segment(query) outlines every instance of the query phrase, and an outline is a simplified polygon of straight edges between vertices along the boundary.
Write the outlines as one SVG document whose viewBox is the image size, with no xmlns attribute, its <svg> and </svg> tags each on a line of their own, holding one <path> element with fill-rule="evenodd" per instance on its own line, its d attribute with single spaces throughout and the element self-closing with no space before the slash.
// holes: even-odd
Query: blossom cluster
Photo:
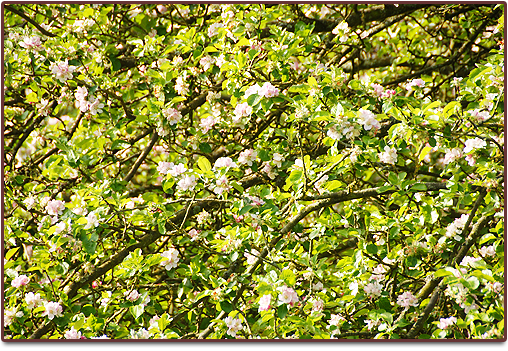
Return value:
<svg viewBox="0 0 508 351">
<path fill-rule="evenodd" d="M 81 112 L 85 112 L 89 111 L 91 115 L 95 115 L 102 112 L 102 108 L 104 108 L 104 104 L 100 102 L 100 99 L 95 97 L 91 94 L 89 94 L 87 87 L 78 87 L 75 94 L 76 100 L 76 105 L 80 110 Z M 88 100 L 87 98 L 88 95 Z"/>
<path fill-rule="evenodd" d="M 169 250 L 165 251 L 160 255 L 168 259 L 163 261 L 160 264 L 165 267 L 166 270 L 169 270 L 173 268 L 176 268 L 179 260 L 181 259 L 177 256 L 179 256 L 179 252 L 178 250 L 174 248 L 170 248 Z"/>
<path fill-rule="evenodd" d="M 287 304 L 291 307 L 295 305 L 299 300 L 298 295 L 292 288 L 285 286 L 278 288 L 279 292 L 279 302 L 286 304 Z"/>
</svg>

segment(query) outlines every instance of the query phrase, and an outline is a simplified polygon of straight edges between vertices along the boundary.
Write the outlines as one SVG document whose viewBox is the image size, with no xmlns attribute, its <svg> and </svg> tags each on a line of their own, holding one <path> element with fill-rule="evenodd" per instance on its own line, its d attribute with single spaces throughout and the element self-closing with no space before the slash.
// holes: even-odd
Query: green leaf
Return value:
<svg viewBox="0 0 508 351">
<path fill-rule="evenodd" d="M 285 318 L 288 312 L 288 309 L 286 304 L 283 304 L 279 306 L 277 310 L 277 316 L 281 319 Z"/>
<path fill-rule="evenodd" d="M 11 249 L 7 252 L 5 256 L 5 260 L 8 261 L 20 248 L 21 247 L 16 247 L 12 249 Z"/>
<path fill-rule="evenodd" d="M 441 277 L 453 275 L 453 273 L 445 269 L 440 269 L 434 273 L 434 277 Z"/>
<path fill-rule="evenodd" d="M 212 151 L 212 150 L 211 146 L 207 143 L 200 143 L 199 145 L 199 149 L 204 153 L 211 153 Z"/>
<path fill-rule="evenodd" d="M 207 158 L 202 156 L 198 159 L 197 165 L 198 163 L 198 167 L 204 172 L 207 172 L 212 170 L 211 164 Z"/>
<path fill-rule="evenodd" d="M 296 277 L 292 270 L 284 269 L 280 275 L 279 274 L 279 279 L 283 279 L 287 286 L 294 286 L 294 285 L 296 282 Z"/>
<path fill-rule="evenodd" d="M 233 307 L 231 303 L 227 301 L 221 301 L 220 304 L 221 309 L 225 312 L 228 313 L 230 313 L 233 309 Z"/>
<path fill-rule="evenodd" d="M 144 308 L 146 307 L 142 304 L 138 304 L 140 305 L 137 305 L 129 307 L 130 314 L 131 313 L 134 317 L 136 319 L 138 319 L 144 312 Z"/>
</svg>

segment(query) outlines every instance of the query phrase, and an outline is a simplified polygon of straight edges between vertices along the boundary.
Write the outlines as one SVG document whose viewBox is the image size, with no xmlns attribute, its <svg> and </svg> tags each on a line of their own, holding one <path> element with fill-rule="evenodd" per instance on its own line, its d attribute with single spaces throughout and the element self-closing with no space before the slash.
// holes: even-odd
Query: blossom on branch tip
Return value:
<svg viewBox="0 0 508 351">
<path fill-rule="evenodd" d="M 278 288 L 279 292 L 279 302 L 286 304 L 287 304 L 291 307 L 299 301 L 299 299 L 298 295 L 292 288 L 285 286 Z"/>
<path fill-rule="evenodd" d="M 375 114 L 368 110 L 361 108 L 358 112 L 358 116 L 360 119 L 359 123 L 363 125 L 365 130 L 369 130 L 373 129 L 377 130 L 381 128 L 379 121 L 376 120 L 376 118 Z"/>
<path fill-rule="evenodd" d="M 230 167 L 236 168 L 237 166 L 235 162 L 229 157 L 220 157 L 215 161 L 213 169 L 221 168 Z"/>
<path fill-rule="evenodd" d="M 68 65 L 68 60 L 64 60 L 66 61 L 61 61 L 52 63 L 49 67 L 51 71 L 56 77 L 60 82 L 64 83 L 69 79 L 73 78 L 73 73 L 77 67 Z"/>
<path fill-rule="evenodd" d="M 258 312 L 264 311 L 268 311 L 271 307 L 270 303 L 271 301 L 272 295 L 270 294 L 266 294 L 262 296 L 259 301 L 259 305 Z"/>
<path fill-rule="evenodd" d="M 177 109 L 171 108 L 167 108 L 162 111 L 164 116 L 168 121 L 170 125 L 174 125 L 179 122 L 182 118 L 182 114 Z"/>
<path fill-rule="evenodd" d="M 259 91 L 259 94 L 267 98 L 279 96 L 279 89 L 275 87 L 269 82 L 265 82 Z"/>
<path fill-rule="evenodd" d="M 257 156 L 257 151 L 256 151 L 252 149 L 249 149 L 242 151 L 239 156 L 238 161 L 241 164 L 247 164 L 248 166 L 252 166 L 253 162 L 256 160 Z"/>
<path fill-rule="evenodd" d="M 162 261 L 160 264 L 169 271 L 170 269 L 175 268 L 180 260 L 180 257 L 178 257 L 179 252 L 178 251 L 178 250 L 174 248 L 170 248 L 170 249 L 161 253 L 161 256 L 167 258 L 167 260 Z"/>
<path fill-rule="evenodd" d="M 20 275 L 12 280 L 10 285 L 16 288 L 27 285 L 29 283 L 30 279 L 28 276 L 24 275 Z"/>
<path fill-rule="evenodd" d="M 63 310 L 60 304 L 56 302 L 49 301 L 44 303 L 45 311 L 43 314 L 44 316 L 48 316 L 48 317 L 51 321 L 55 316 L 60 318 L 63 314 L 62 313 Z"/>
<path fill-rule="evenodd" d="M 409 306 L 417 307 L 418 305 L 418 300 L 411 292 L 407 291 L 398 296 L 397 300 L 397 304 L 402 307 L 411 307 Z"/>
<path fill-rule="evenodd" d="M 241 320 L 237 318 L 234 318 L 229 316 L 225 318 L 224 322 L 225 322 L 228 329 L 227 334 L 233 337 L 236 337 L 237 332 L 241 330 L 242 328 Z"/>
<path fill-rule="evenodd" d="M 395 148 L 390 148 L 389 146 L 385 146 L 384 150 L 386 150 L 384 152 L 379 154 L 379 157 L 381 162 L 390 164 L 394 165 L 397 161 L 397 152 Z"/>
</svg>

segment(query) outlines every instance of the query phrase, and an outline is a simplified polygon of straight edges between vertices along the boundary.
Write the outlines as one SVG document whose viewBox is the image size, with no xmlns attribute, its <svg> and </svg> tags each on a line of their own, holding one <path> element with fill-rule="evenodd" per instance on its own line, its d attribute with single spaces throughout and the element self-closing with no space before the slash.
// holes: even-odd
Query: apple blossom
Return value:
<svg viewBox="0 0 508 351">
<path fill-rule="evenodd" d="M 264 311 L 268 311 L 271 307 L 270 303 L 271 301 L 272 295 L 270 294 L 266 294 L 262 296 L 259 301 L 259 305 L 258 312 Z"/>
<path fill-rule="evenodd" d="M 485 141 L 477 137 L 473 139 L 468 139 L 465 143 L 465 148 L 464 146 L 463 152 L 466 154 L 474 150 L 475 149 L 483 148 L 487 145 Z"/>
<path fill-rule="evenodd" d="M 234 318 L 230 316 L 229 316 L 225 318 L 224 323 L 225 321 L 227 328 L 228 326 L 227 334 L 233 337 L 236 337 L 237 333 L 243 328 L 241 322 L 242 321 L 238 318 Z"/>
<path fill-rule="evenodd" d="M 266 98 L 275 97 L 279 95 L 279 89 L 275 87 L 269 82 L 265 82 L 261 88 L 260 88 L 258 93 Z"/>
<path fill-rule="evenodd" d="M 176 268 L 179 260 L 181 259 L 177 256 L 179 256 L 179 252 L 178 250 L 174 248 L 170 248 L 169 250 L 165 251 L 160 255 L 168 259 L 163 261 L 159 264 L 163 266 L 164 266 L 166 270 L 171 270 L 172 268 Z"/>
<path fill-rule="evenodd" d="M 20 318 L 24 316 L 24 315 L 23 311 L 19 311 L 18 312 L 17 307 L 14 307 L 10 309 L 4 309 L 4 327 L 7 327 L 12 324 L 13 319 L 16 318 Z"/>
<path fill-rule="evenodd" d="M 43 49 L 41 38 L 38 36 L 33 36 L 31 37 L 25 37 L 19 44 L 20 46 L 29 50 L 39 51 Z"/>
<path fill-rule="evenodd" d="M 406 85 L 406 89 L 410 91 L 414 89 L 414 87 L 417 87 L 422 88 L 425 86 L 425 82 L 423 79 L 419 78 L 418 79 L 414 79 Z"/>
<path fill-rule="evenodd" d="M 85 229 L 89 229 L 97 227 L 99 224 L 98 218 L 97 217 L 95 213 L 91 212 L 87 215 L 86 220 L 87 218 L 87 223 L 84 228 Z"/>
<path fill-rule="evenodd" d="M 397 152 L 395 148 L 390 148 L 389 146 L 385 146 L 384 149 L 385 150 L 384 152 L 379 154 L 380 161 L 384 163 L 392 164 L 394 165 L 397 161 Z"/>
<path fill-rule="evenodd" d="M 373 129 L 378 130 L 380 127 L 380 122 L 376 120 L 376 116 L 370 111 L 362 108 L 358 111 L 358 117 L 360 118 L 359 123 L 363 125 L 364 129 L 367 131 Z"/>
<path fill-rule="evenodd" d="M 44 316 L 48 316 L 48 317 L 51 321 L 55 316 L 60 318 L 63 314 L 62 313 L 63 310 L 61 306 L 58 302 L 54 302 L 50 301 L 48 302 L 44 302 L 45 311 L 43 314 Z"/>
<path fill-rule="evenodd" d="M 182 114 L 177 109 L 173 108 L 167 108 L 162 111 L 164 116 L 168 121 L 170 125 L 174 125 L 178 123 L 182 118 Z"/>
<path fill-rule="evenodd" d="M 251 86 L 245 91 L 244 95 L 244 99 L 247 99 L 250 95 L 257 94 L 261 94 L 260 91 L 261 88 L 257 83 Z"/>
<path fill-rule="evenodd" d="M 254 264 L 257 260 L 259 256 L 260 252 L 255 249 L 251 249 L 251 253 L 246 252 L 245 254 L 244 252 L 244 257 L 248 258 L 247 259 L 247 264 L 252 265 L 250 264 Z"/>
<path fill-rule="evenodd" d="M 65 339 L 81 339 L 81 332 L 76 330 L 73 325 L 70 330 L 66 331 L 64 334 Z"/>
<path fill-rule="evenodd" d="M 141 295 L 138 291 L 134 289 L 135 290 L 128 291 L 130 292 L 125 292 L 124 295 L 128 301 L 133 302 L 137 301 L 140 297 Z"/>
<path fill-rule="evenodd" d="M 457 322 L 457 321 L 456 317 L 452 317 L 454 316 L 447 318 L 440 318 L 439 322 L 437 326 L 439 329 L 443 329 L 443 330 L 447 329 L 451 326 Z"/>
<path fill-rule="evenodd" d="M 493 245 L 489 246 L 483 246 L 479 251 L 481 255 L 485 257 L 486 256 L 494 256 L 496 255 L 496 251 Z"/>
<path fill-rule="evenodd" d="M 65 83 L 67 79 L 72 79 L 73 77 L 73 73 L 77 67 L 68 65 L 68 60 L 64 60 L 66 61 L 53 62 L 49 67 L 52 72 L 60 82 Z"/>
<path fill-rule="evenodd" d="M 29 309 L 32 309 L 41 305 L 44 303 L 42 299 L 41 298 L 41 294 L 38 293 L 34 294 L 33 292 L 29 292 L 25 294 L 25 300 L 26 304 Z"/>
<path fill-rule="evenodd" d="M 241 152 L 238 159 L 238 163 L 243 164 L 245 164 L 249 166 L 252 166 L 253 162 L 256 160 L 257 156 L 257 151 L 256 151 L 252 149 L 248 149 Z"/>
<path fill-rule="evenodd" d="M 397 304 L 402 307 L 408 307 L 412 306 L 417 307 L 418 305 L 418 300 L 411 292 L 407 291 L 398 296 L 397 300 Z"/>
<path fill-rule="evenodd" d="M 168 173 L 174 167 L 174 163 L 170 162 L 168 162 L 160 161 L 158 164 L 157 170 L 159 173 L 164 175 Z"/>
<path fill-rule="evenodd" d="M 230 157 L 220 157 L 215 161 L 213 169 L 224 168 L 228 167 L 230 168 L 234 168 L 239 167 L 233 161 Z"/>
<path fill-rule="evenodd" d="M 212 116 L 208 116 L 208 117 L 201 119 L 199 126 L 202 128 L 202 131 L 205 135 L 218 121 L 218 120 Z"/>
<path fill-rule="evenodd" d="M 21 276 L 18 276 L 11 281 L 11 286 L 15 287 L 16 288 L 27 285 L 30 281 L 30 279 L 28 276 L 24 275 L 19 275 Z"/>
<path fill-rule="evenodd" d="M 370 297 L 376 297 L 381 295 L 382 290 L 382 286 L 379 282 L 375 281 L 374 282 L 368 283 L 364 288 L 365 293 Z"/>
<path fill-rule="evenodd" d="M 211 37 L 215 36 L 218 34 L 218 30 L 221 28 L 224 28 L 224 24 L 220 23 L 212 23 L 208 29 L 208 36 Z"/>
<path fill-rule="evenodd" d="M 189 175 L 191 176 L 186 176 L 177 183 L 178 190 L 185 191 L 189 190 L 192 191 L 197 184 L 196 177 L 193 175 Z"/>
<path fill-rule="evenodd" d="M 170 168 L 168 172 L 171 176 L 176 177 L 186 172 L 187 169 L 183 163 L 178 163 L 180 164 L 176 164 Z"/>
<path fill-rule="evenodd" d="M 235 115 L 237 120 L 241 119 L 243 117 L 249 116 L 252 112 L 252 107 L 247 104 L 249 103 L 243 102 L 245 103 L 241 103 L 236 106 L 234 112 Z"/>
<path fill-rule="evenodd" d="M 199 237 L 199 232 L 195 229 L 191 229 L 188 233 L 191 238 L 191 241 L 194 241 L 198 239 Z"/>
<path fill-rule="evenodd" d="M 53 216 L 57 216 L 63 213 L 64 208 L 65 210 L 65 205 L 63 201 L 57 200 L 50 200 L 46 206 L 46 211 L 49 215 Z"/>
<path fill-rule="evenodd" d="M 286 304 L 287 304 L 291 307 L 295 305 L 294 304 L 298 302 L 299 298 L 298 299 L 298 295 L 292 288 L 285 286 L 278 288 L 279 292 L 279 302 Z"/>
</svg>

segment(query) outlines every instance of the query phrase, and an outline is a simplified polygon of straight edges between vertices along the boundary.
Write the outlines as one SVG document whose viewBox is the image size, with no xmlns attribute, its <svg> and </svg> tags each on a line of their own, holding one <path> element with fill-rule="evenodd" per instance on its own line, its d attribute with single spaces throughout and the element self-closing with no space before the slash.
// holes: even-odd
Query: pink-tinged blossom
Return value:
<svg viewBox="0 0 508 351">
<path fill-rule="evenodd" d="M 271 304 L 270 306 L 272 295 L 270 294 L 266 294 L 262 296 L 259 301 L 259 305 L 258 312 L 264 311 L 268 311 L 271 307 Z"/>
<path fill-rule="evenodd" d="M 496 251 L 493 245 L 487 247 L 485 246 L 480 249 L 480 254 L 485 257 L 486 256 L 494 256 L 496 255 Z"/>
<path fill-rule="evenodd" d="M 177 109 L 171 108 L 167 108 L 162 111 L 164 116 L 168 121 L 170 125 L 174 125 L 178 123 L 182 118 L 182 114 Z"/>
<path fill-rule="evenodd" d="M 453 149 L 449 150 L 448 150 L 445 155 L 443 162 L 445 165 L 455 161 L 456 160 L 462 157 L 462 152 L 460 149 L 456 148 Z"/>
<path fill-rule="evenodd" d="M 376 118 L 375 114 L 368 110 L 366 110 L 362 108 L 358 112 L 358 117 L 360 118 L 359 123 L 363 125 L 364 129 L 368 131 L 372 129 L 377 130 L 381 127 L 379 121 L 376 120 Z"/>
<path fill-rule="evenodd" d="M 381 295 L 382 287 L 382 286 L 379 282 L 375 281 L 366 285 L 364 288 L 365 293 L 370 297 L 376 297 Z"/>
<path fill-rule="evenodd" d="M 33 292 L 28 292 L 30 293 L 25 294 L 25 301 L 29 309 L 32 309 L 39 306 L 43 304 L 43 301 L 39 293 L 34 294 Z"/>
<path fill-rule="evenodd" d="M 299 298 L 298 299 L 298 294 L 291 288 L 286 286 L 282 286 L 284 287 L 279 288 L 279 301 L 282 303 L 287 304 L 291 307 L 295 305 L 294 304 L 298 302 Z"/>
<path fill-rule="evenodd" d="M 441 318 L 437 326 L 440 329 L 444 330 L 448 328 L 457 322 L 457 321 L 456 317 L 452 317 L 454 316 L 447 318 Z"/>
<path fill-rule="evenodd" d="M 23 202 L 23 204 L 28 208 L 26 209 L 31 209 L 35 203 L 36 200 L 34 196 L 32 195 L 30 195 L 30 196 L 26 198 Z"/>
<path fill-rule="evenodd" d="M 249 149 L 242 151 L 239 156 L 238 161 L 241 164 L 247 164 L 248 166 L 252 166 L 253 162 L 256 160 L 257 156 L 257 151 L 256 151 L 252 149 Z"/>
<path fill-rule="evenodd" d="M 365 320 L 363 321 L 367 324 L 367 328 L 369 331 L 373 328 L 380 324 L 380 322 L 379 321 L 371 320 Z"/>
<path fill-rule="evenodd" d="M 200 62 L 201 66 L 203 66 L 203 71 L 207 71 L 213 64 L 215 61 L 216 60 L 212 57 L 208 55 L 201 57 Z"/>
<path fill-rule="evenodd" d="M 379 264 L 378 266 L 373 269 L 373 274 L 382 274 L 386 273 L 386 270 L 382 264 Z"/>
<path fill-rule="evenodd" d="M 61 61 L 52 63 L 49 68 L 59 81 L 63 83 L 67 80 L 73 78 L 73 73 L 77 67 L 68 65 L 68 60 L 64 60 L 66 61 Z"/>
<path fill-rule="evenodd" d="M 379 84 L 372 84 L 371 86 L 373 90 L 375 96 L 376 95 L 377 97 L 381 97 L 383 93 L 384 89 L 384 87 Z"/>
<path fill-rule="evenodd" d="M 129 292 L 125 292 L 124 295 L 128 301 L 133 302 L 137 301 L 141 295 L 137 290 L 133 290 Z"/>
<path fill-rule="evenodd" d="M 24 314 L 23 311 L 17 311 L 17 307 L 13 307 L 13 308 L 4 310 L 4 327 L 11 325 L 14 318 L 19 318 L 23 317 Z"/>
<path fill-rule="evenodd" d="M 215 192 L 220 195 L 221 194 L 228 191 L 232 188 L 229 184 L 229 182 L 226 176 L 224 175 L 223 175 L 218 179 L 216 181 L 216 186 L 214 189 Z"/>
<path fill-rule="evenodd" d="M 189 175 L 191 176 L 186 176 L 177 183 L 177 186 L 179 190 L 185 191 L 190 190 L 192 191 L 197 184 L 196 177 L 193 175 Z"/>
<path fill-rule="evenodd" d="M 423 88 L 425 86 L 425 82 L 423 79 L 419 78 L 418 79 L 414 79 L 406 85 L 406 89 L 409 91 L 410 91 L 415 87 Z"/>
<path fill-rule="evenodd" d="M 199 232 L 195 229 L 191 229 L 188 233 L 191 238 L 191 241 L 194 241 L 198 239 L 199 237 Z"/>
<path fill-rule="evenodd" d="M 180 259 L 178 256 L 179 256 L 179 252 L 178 250 L 174 248 L 170 248 L 170 249 L 161 253 L 161 256 L 166 258 L 168 259 L 163 261 L 159 264 L 163 266 L 164 266 L 166 270 L 170 270 L 177 267 L 177 264 Z"/>
<path fill-rule="evenodd" d="M 30 278 L 25 275 L 20 275 L 12 280 L 11 285 L 12 286 L 16 288 L 27 285 L 29 283 L 30 279 Z"/>
<path fill-rule="evenodd" d="M 186 172 L 187 169 L 183 163 L 180 163 L 175 165 L 167 172 L 169 172 L 171 176 L 176 177 Z"/>
<path fill-rule="evenodd" d="M 165 175 L 166 174 L 174 167 L 174 163 L 161 161 L 161 162 L 158 163 L 157 171 L 161 174 Z"/>
<path fill-rule="evenodd" d="M 275 87 L 269 82 L 265 82 L 259 91 L 259 94 L 267 98 L 279 96 L 279 89 Z"/>
<path fill-rule="evenodd" d="M 103 109 L 105 105 L 104 104 L 100 102 L 99 98 L 95 98 L 91 97 L 89 101 L 89 105 L 88 106 L 89 110 L 92 115 L 96 115 L 97 113 L 101 113 L 103 112 L 102 107 Z"/>
<path fill-rule="evenodd" d="M 275 165 L 279 168 L 282 166 L 282 162 L 285 161 L 285 160 L 284 156 L 278 153 L 274 153 L 272 157 L 272 160 Z"/>
<path fill-rule="evenodd" d="M 269 162 L 264 162 L 261 171 L 267 174 L 270 179 L 275 179 L 277 173 L 274 172 L 271 165 L 270 166 Z"/>
<path fill-rule="evenodd" d="M 322 312 L 324 308 L 325 304 L 323 300 L 319 298 L 314 298 L 309 301 L 312 305 L 312 312 Z"/>
<path fill-rule="evenodd" d="M 407 291 L 398 296 L 397 300 L 397 304 L 403 308 L 412 306 L 417 308 L 418 304 L 418 300 L 412 293 Z"/>
<path fill-rule="evenodd" d="M 214 169 L 229 167 L 232 168 L 230 167 L 236 168 L 237 166 L 235 162 L 229 157 L 221 157 L 216 160 L 214 165 Z"/>
<path fill-rule="evenodd" d="M 252 112 L 252 107 L 246 102 L 242 103 L 241 103 L 236 106 L 234 112 L 235 115 L 237 120 L 241 119 L 243 117 L 249 116 Z"/>
<path fill-rule="evenodd" d="M 386 90 L 382 93 L 381 98 L 386 99 L 384 98 L 389 98 L 396 94 L 396 91 L 391 89 L 388 89 Z"/>
<path fill-rule="evenodd" d="M 157 5 L 157 10 L 162 14 L 166 13 L 167 11 L 167 7 L 163 5 Z"/>
<path fill-rule="evenodd" d="M 503 287 L 503 284 L 499 282 L 493 282 L 495 283 L 489 282 L 487 282 L 486 287 L 489 292 L 494 292 L 492 293 L 498 294 L 502 291 Z"/>
<path fill-rule="evenodd" d="M 341 323 L 345 321 L 345 318 L 339 314 L 331 314 L 330 316 L 329 325 L 332 325 L 337 326 Z"/>
<path fill-rule="evenodd" d="M 189 87 L 188 83 L 185 82 L 186 77 L 184 76 L 179 76 L 176 81 L 175 87 L 174 87 L 178 94 L 183 96 L 187 95 L 189 91 Z"/>
<path fill-rule="evenodd" d="M 92 212 L 88 214 L 86 218 L 87 219 L 87 223 L 84 229 L 89 229 L 97 227 L 99 224 L 98 218 L 97 217 L 95 213 Z"/>
<path fill-rule="evenodd" d="M 63 201 L 57 200 L 50 200 L 46 206 L 46 212 L 51 216 L 57 216 L 61 214 L 65 208 L 65 205 Z"/>
<path fill-rule="evenodd" d="M 20 46 L 26 49 L 30 50 L 39 51 L 43 49 L 41 40 L 39 36 L 34 36 L 30 37 L 26 37 L 20 42 Z"/>
<path fill-rule="evenodd" d="M 467 161 L 469 166 L 473 167 L 476 163 L 476 161 L 475 157 L 471 154 L 472 155 L 467 155 L 465 156 L 465 160 Z"/>
<path fill-rule="evenodd" d="M 246 90 L 244 95 L 244 99 L 247 99 L 250 95 L 257 94 L 261 95 L 260 92 L 261 87 L 256 83 L 256 84 L 250 87 Z"/>
<path fill-rule="evenodd" d="M 243 328 L 241 322 L 241 320 L 237 318 L 233 318 L 229 316 L 230 317 L 226 317 L 224 321 L 225 321 L 226 325 L 228 328 L 227 334 L 233 337 L 236 337 L 237 332 L 238 332 Z"/>
<path fill-rule="evenodd" d="M 260 253 L 255 249 L 251 249 L 251 253 L 244 253 L 244 257 L 248 258 L 247 259 L 247 264 L 249 264 L 250 265 L 255 263 L 258 258 L 258 257 Z"/>
<path fill-rule="evenodd" d="M 261 206 L 265 204 L 265 202 L 257 197 L 256 196 L 246 195 L 247 198 L 250 199 L 251 203 L 256 206 Z"/>
<path fill-rule="evenodd" d="M 327 136 L 335 140 L 339 140 L 340 139 L 342 135 L 337 129 L 338 125 L 333 125 L 328 129 L 327 134 Z"/>
<path fill-rule="evenodd" d="M 455 220 L 446 228 L 446 232 L 445 237 L 450 238 L 456 235 L 461 233 L 470 215 L 464 214 L 461 217 Z"/>
<path fill-rule="evenodd" d="M 48 301 L 50 302 L 44 302 L 45 311 L 42 316 L 47 316 L 51 321 L 55 316 L 60 318 L 63 314 L 62 313 L 63 310 L 61 305 L 57 302 Z"/>
<path fill-rule="evenodd" d="M 482 259 L 478 257 L 466 256 L 462 259 L 460 265 L 464 266 L 471 265 L 480 260 Z"/>
<path fill-rule="evenodd" d="M 384 163 L 392 164 L 393 165 L 396 163 L 397 159 L 397 152 L 395 148 L 390 148 L 389 146 L 385 146 L 384 149 L 385 150 L 384 152 L 379 154 L 380 161 Z"/>
<path fill-rule="evenodd" d="M 70 330 L 66 331 L 64 334 L 65 339 L 81 339 L 81 332 L 77 331 L 74 327 L 73 325 Z"/>
<path fill-rule="evenodd" d="M 76 99 L 79 101 L 85 100 L 88 95 L 88 91 L 86 87 L 77 87 L 77 90 L 75 94 Z"/>
<path fill-rule="evenodd" d="M 220 23 L 213 23 L 208 29 L 208 36 L 211 37 L 212 37 L 218 34 L 218 30 L 221 28 L 224 28 L 224 24 Z"/>
<path fill-rule="evenodd" d="M 473 117 L 479 122 L 481 122 L 485 121 L 491 117 L 489 112 L 487 111 L 481 111 L 478 109 L 473 109 L 475 110 L 470 110 L 468 111 L 471 115 Z"/>
<path fill-rule="evenodd" d="M 466 154 L 474 150 L 475 149 L 482 148 L 486 147 L 487 143 L 483 140 L 477 137 L 473 139 L 468 139 L 465 143 L 465 148 L 464 146 L 463 152 Z"/>
<path fill-rule="evenodd" d="M 202 129 L 202 131 L 205 135 L 218 121 L 218 120 L 212 116 L 209 116 L 201 120 L 199 125 Z"/>
</svg>

